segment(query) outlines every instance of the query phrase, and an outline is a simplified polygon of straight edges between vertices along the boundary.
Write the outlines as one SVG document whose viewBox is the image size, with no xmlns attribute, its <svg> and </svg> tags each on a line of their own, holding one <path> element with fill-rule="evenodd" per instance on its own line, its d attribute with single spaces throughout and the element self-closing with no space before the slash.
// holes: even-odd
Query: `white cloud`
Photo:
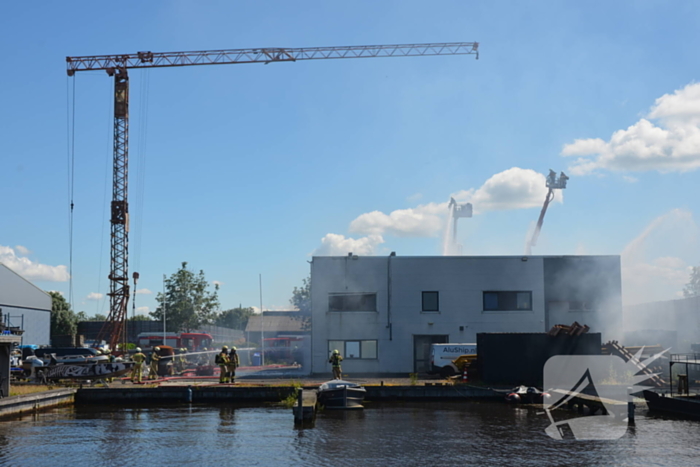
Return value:
<svg viewBox="0 0 700 467">
<path fill-rule="evenodd" d="M 153 292 L 146 288 L 141 288 L 143 289 L 137 289 L 135 293 L 137 295 L 145 295 L 152 294 Z"/>
<path fill-rule="evenodd" d="M 136 307 L 136 314 L 144 315 L 148 315 L 150 311 L 150 308 L 147 306 L 143 306 L 139 307 Z"/>
<path fill-rule="evenodd" d="M 623 175 L 623 180 L 629 183 L 635 183 L 639 181 L 639 179 L 635 177 L 627 175 Z"/>
<path fill-rule="evenodd" d="M 25 256 L 31 254 L 31 251 L 25 247 L 20 245 L 16 245 L 15 248 L 15 249 L 20 255 Z"/>
<path fill-rule="evenodd" d="M 657 99 L 647 116 L 627 128 L 615 131 L 608 142 L 599 138 L 591 139 L 578 139 L 564 146 L 561 153 L 562 156 L 580 156 L 569 169 L 573 175 L 589 174 L 600 170 L 621 171 L 641 171 L 682 172 L 694 170 L 700 167 L 700 83 L 692 83 L 675 92 L 671 95 L 667 94 Z M 657 120 L 656 124 L 649 120 Z"/>
<path fill-rule="evenodd" d="M 654 219 L 641 233 L 626 246 L 621 255 L 623 288 L 623 303 L 626 305 L 678 298 L 690 275 L 690 264 L 694 264 L 700 256 L 700 229 L 688 210 L 675 209 Z"/>
<path fill-rule="evenodd" d="M 463 191 L 454 195 L 455 200 L 462 202 L 464 201 L 472 203 L 476 214 L 489 211 L 521 209 L 541 207 L 548 190 L 546 186 L 546 176 L 531 169 L 525 169 L 514 167 L 494 175 L 485 182 L 479 189 Z M 554 202 L 563 202 L 562 190 L 554 190 Z"/>
<path fill-rule="evenodd" d="M 411 202 L 415 202 L 421 199 L 422 199 L 423 195 L 422 193 L 416 193 L 407 197 L 407 200 Z"/>
<path fill-rule="evenodd" d="M 101 293 L 92 292 L 86 296 L 86 300 L 94 301 L 98 301 L 102 299 L 105 296 Z"/>
<path fill-rule="evenodd" d="M 15 252 L 14 248 L 0 245 L 0 263 L 2 263 L 18 274 L 29 280 L 43 281 L 62 282 L 68 281 L 70 277 L 67 270 L 67 267 L 63 265 L 55 266 L 46 265 L 34 262 L 21 253 L 19 249 Z"/>
<path fill-rule="evenodd" d="M 379 211 L 362 214 L 352 221 L 349 227 L 351 233 L 377 236 L 385 233 L 389 233 L 401 237 L 430 237 L 435 236 L 441 231 L 443 219 L 447 211 L 447 203 L 431 203 L 413 208 L 396 210 L 387 215 Z"/>
<path fill-rule="evenodd" d="M 351 252 L 357 255 L 371 255 L 375 252 L 375 248 L 380 244 L 385 243 L 381 235 L 370 235 L 356 239 L 333 233 L 329 233 L 321 239 L 321 246 L 312 253 L 313 256 L 344 256 Z"/>
<path fill-rule="evenodd" d="M 222 281 L 214 280 L 210 282 L 214 285 L 218 285 L 220 288 L 224 283 Z"/>
<path fill-rule="evenodd" d="M 459 203 L 472 202 L 475 215 L 490 211 L 541 207 L 547 192 L 545 176 L 532 170 L 513 167 L 490 177 L 480 188 L 461 191 L 452 195 Z M 349 232 L 364 235 L 377 235 L 390 234 L 402 237 L 437 237 L 443 229 L 448 211 L 448 202 L 423 204 L 413 208 L 395 210 L 388 214 L 378 211 L 362 214 L 352 221 L 349 228 Z M 562 190 L 555 190 L 554 202 L 562 202 Z"/>
</svg>

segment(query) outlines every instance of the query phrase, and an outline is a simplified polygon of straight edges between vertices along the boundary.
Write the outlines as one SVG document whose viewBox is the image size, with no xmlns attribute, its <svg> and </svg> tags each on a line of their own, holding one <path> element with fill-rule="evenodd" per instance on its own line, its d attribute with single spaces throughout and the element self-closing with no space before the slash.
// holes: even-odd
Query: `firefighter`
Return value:
<svg viewBox="0 0 700 467">
<path fill-rule="evenodd" d="M 147 357 L 142 353 L 141 348 L 136 347 L 136 353 L 132 356 L 132 360 L 135 362 L 131 374 L 131 379 L 132 383 L 136 382 L 141 383 L 142 375 L 142 370 L 143 364 Z"/>
<path fill-rule="evenodd" d="M 112 354 L 110 349 L 106 348 L 102 351 L 103 355 L 104 355 L 108 357 L 109 364 L 110 363 L 114 363 L 115 361 L 115 356 Z M 114 381 L 114 377 L 105 378 L 107 382 L 110 383 Z"/>
<path fill-rule="evenodd" d="M 187 361 L 186 357 L 187 349 L 185 348 L 181 348 L 180 351 L 179 362 L 178 369 L 179 367 L 179 372 L 183 372 L 186 370 L 187 366 Z"/>
<path fill-rule="evenodd" d="M 228 383 L 229 381 L 228 374 L 227 376 L 228 370 L 229 359 L 228 352 L 228 346 L 224 345 L 222 348 L 220 353 L 216 355 L 215 359 L 215 363 L 220 366 L 220 384 Z"/>
<path fill-rule="evenodd" d="M 229 360 L 227 367 L 230 383 L 235 384 L 235 371 L 237 367 L 238 367 L 240 363 L 238 353 L 237 355 L 237 350 L 235 346 L 233 346 L 230 351 L 228 356 Z"/>
<path fill-rule="evenodd" d="M 160 347 L 155 347 L 152 352 L 150 356 L 150 365 L 148 379 L 150 380 L 154 380 L 158 378 L 158 370 L 159 362 L 161 358 L 158 353 L 160 351 Z"/>
<path fill-rule="evenodd" d="M 208 350 L 205 346 L 200 353 L 200 355 L 198 359 L 197 365 L 202 366 L 207 366 L 211 363 L 209 363 Z"/>
<path fill-rule="evenodd" d="M 336 348 L 329 359 L 329 361 L 332 365 L 333 375 L 334 379 L 342 379 L 341 361 L 344 359 Z"/>
</svg>

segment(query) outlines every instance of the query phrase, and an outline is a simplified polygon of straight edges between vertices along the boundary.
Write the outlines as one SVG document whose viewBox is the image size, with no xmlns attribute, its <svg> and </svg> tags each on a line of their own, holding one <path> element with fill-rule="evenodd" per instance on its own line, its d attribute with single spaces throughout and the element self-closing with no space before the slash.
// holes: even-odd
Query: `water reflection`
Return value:
<svg viewBox="0 0 700 467">
<path fill-rule="evenodd" d="M 538 410 L 495 403 L 422 403 L 368 404 L 364 411 L 325 411 L 319 413 L 313 428 L 305 429 L 294 426 L 291 410 L 277 407 L 259 407 L 188 405 L 173 407 L 93 407 L 58 410 L 20 421 L 0 423 L 0 465 L 59 466 L 121 465 L 140 459 L 144 462 L 171 465 L 268 465 L 365 465 L 369 466 L 418 465 L 565 465 L 584 466 L 601 465 L 662 466 L 697 465 L 700 423 L 648 417 L 638 414 L 636 427 L 620 440 L 600 441 L 553 440 L 543 433 L 549 419 Z"/>
</svg>

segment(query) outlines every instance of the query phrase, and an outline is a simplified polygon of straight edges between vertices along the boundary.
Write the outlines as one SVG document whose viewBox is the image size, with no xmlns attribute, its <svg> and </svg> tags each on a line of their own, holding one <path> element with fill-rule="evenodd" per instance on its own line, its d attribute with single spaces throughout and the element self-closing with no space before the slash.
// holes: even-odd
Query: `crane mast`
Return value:
<svg viewBox="0 0 700 467">
<path fill-rule="evenodd" d="M 114 350 L 125 329 L 130 289 L 128 282 L 128 240 L 129 222 L 128 195 L 129 69 L 252 63 L 292 62 L 306 60 L 451 55 L 475 55 L 478 60 L 478 42 L 452 42 L 441 43 L 297 48 L 257 48 L 202 51 L 157 53 L 148 51 L 129 54 L 66 57 L 68 76 L 74 76 L 76 72 L 84 71 L 105 70 L 114 80 L 114 133 L 113 156 L 113 184 L 110 221 L 111 225 L 110 284 L 110 309 L 107 319 L 98 336 L 98 342 L 104 338 Z"/>
</svg>

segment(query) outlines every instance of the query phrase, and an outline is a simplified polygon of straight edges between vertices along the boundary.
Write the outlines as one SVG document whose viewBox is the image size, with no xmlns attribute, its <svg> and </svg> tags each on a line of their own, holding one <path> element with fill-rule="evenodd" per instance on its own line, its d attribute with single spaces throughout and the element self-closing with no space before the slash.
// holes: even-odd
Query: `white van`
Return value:
<svg viewBox="0 0 700 467">
<path fill-rule="evenodd" d="M 449 343 L 447 344 L 431 344 L 431 373 L 438 373 L 444 377 L 455 375 L 460 370 L 451 362 L 462 355 L 472 355 L 477 354 L 477 344 L 473 343 Z"/>
</svg>

